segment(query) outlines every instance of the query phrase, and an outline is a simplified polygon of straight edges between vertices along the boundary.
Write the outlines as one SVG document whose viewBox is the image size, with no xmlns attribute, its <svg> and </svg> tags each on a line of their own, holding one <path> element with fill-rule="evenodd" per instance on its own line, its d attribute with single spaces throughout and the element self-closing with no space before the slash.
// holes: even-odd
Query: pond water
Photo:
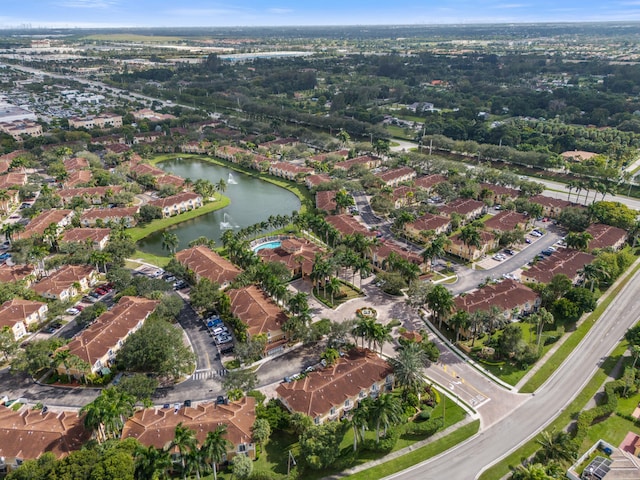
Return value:
<svg viewBox="0 0 640 480">
<path fill-rule="evenodd" d="M 178 251 L 187 247 L 189 242 L 201 236 L 205 236 L 216 241 L 220 245 L 220 237 L 226 229 L 236 230 L 265 220 L 272 215 L 288 215 L 300 209 L 300 200 L 291 192 L 275 185 L 230 169 L 198 159 L 176 159 L 158 163 L 157 166 L 168 172 L 194 181 L 201 178 L 217 183 L 222 178 L 228 184 L 224 194 L 230 198 L 231 204 L 225 208 L 196 218 L 169 228 L 179 239 Z M 159 231 L 139 241 L 138 245 L 141 250 L 156 255 L 166 255 L 167 251 L 162 249 L 162 232 Z"/>
</svg>

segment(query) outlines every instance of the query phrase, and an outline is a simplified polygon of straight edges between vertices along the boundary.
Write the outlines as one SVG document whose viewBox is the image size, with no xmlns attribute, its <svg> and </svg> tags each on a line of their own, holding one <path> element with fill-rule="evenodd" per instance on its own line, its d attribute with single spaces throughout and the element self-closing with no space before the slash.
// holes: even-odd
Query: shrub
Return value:
<svg viewBox="0 0 640 480">
<path fill-rule="evenodd" d="M 431 418 L 432 410 L 434 410 L 430 407 L 425 407 L 419 414 L 417 418 L 417 421 L 423 422 L 428 420 Z"/>
</svg>

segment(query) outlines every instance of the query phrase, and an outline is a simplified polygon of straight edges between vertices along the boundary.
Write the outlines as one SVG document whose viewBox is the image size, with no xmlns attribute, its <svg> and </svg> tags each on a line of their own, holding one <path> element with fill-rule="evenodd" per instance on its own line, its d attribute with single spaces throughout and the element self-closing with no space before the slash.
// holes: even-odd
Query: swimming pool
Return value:
<svg viewBox="0 0 640 480">
<path fill-rule="evenodd" d="M 280 247 L 281 245 L 281 241 L 279 240 L 275 240 L 277 241 L 273 241 L 256 246 L 253 250 L 255 252 L 266 248 L 270 249 L 274 249 Z"/>
</svg>

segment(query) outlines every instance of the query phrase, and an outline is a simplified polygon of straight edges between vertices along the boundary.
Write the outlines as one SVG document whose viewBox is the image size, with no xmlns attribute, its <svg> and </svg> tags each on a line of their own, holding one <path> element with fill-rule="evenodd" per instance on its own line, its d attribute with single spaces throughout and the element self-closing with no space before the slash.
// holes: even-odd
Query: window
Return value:
<svg viewBox="0 0 640 480">
<path fill-rule="evenodd" d="M 373 392 L 377 392 L 378 391 L 378 387 L 377 384 L 373 384 L 371 387 L 371 391 Z"/>
<path fill-rule="evenodd" d="M 359 394 L 359 398 L 362 398 L 366 397 L 367 393 L 363 390 L 361 390 Z"/>
<path fill-rule="evenodd" d="M 335 415 L 336 413 L 336 408 L 334 407 L 332 407 L 330 411 L 330 415 Z"/>
<path fill-rule="evenodd" d="M 317 426 L 318 425 L 322 422 L 320 422 L 320 418 L 319 416 L 314 418 L 314 422 Z"/>
<path fill-rule="evenodd" d="M 244 444 L 239 444 L 238 447 L 238 452 L 242 453 L 246 452 L 246 445 Z"/>
<path fill-rule="evenodd" d="M 351 401 L 350 399 L 346 399 L 344 403 L 344 407 L 347 408 L 351 406 Z"/>
</svg>

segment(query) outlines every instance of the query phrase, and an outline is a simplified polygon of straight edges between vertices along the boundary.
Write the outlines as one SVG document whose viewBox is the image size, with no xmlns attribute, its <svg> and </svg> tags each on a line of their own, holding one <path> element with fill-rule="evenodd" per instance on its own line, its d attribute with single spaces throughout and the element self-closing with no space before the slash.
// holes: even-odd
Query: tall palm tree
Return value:
<svg viewBox="0 0 640 480">
<path fill-rule="evenodd" d="M 25 227 L 22 223 L 6 223 L 1 226 L 0 232 L 4 234 L 6 239 L 11 242 L 13 240 L 14 234 L 24 231 Z"/>
<path fill-rule="evenodd" d="M 379 443 L 381 426 L 383 427 L 385 436 L 387 431 L 388 426 L 393 423 L 397 423 L 401 420 L 402 408 L 400 400 L 391 394 L 386 394 L 382 393 L 372 404 L 370 410 L 370 419 L 375 419 L 376 437 L 376 442 Z"/>
<path fill-rule="evenodd" d="M 392 327 L 388 325 L 383 325 L 379 323 L 374 322 L 372 330 L 373 344 L 380 349 L 380 354 L 382 354 L 383 347 L 386 342 L 390 342 L 394 339 L 391 335 L 391 331 Z"/>
<path fill-rule="evenodd" d="M 468 249 L 469 261 L 472 261 L 472 247 L 480 248 L 481 244 L 481 239 L 479 230 L 475 226 L 471 225 L 466 225 L 468 226 L 463 227 L 459 235 L 459 238 Z"/>
<path fill-rule="evenodd" d="M 610 278 L 610 273 L 606 269 L 599 265 L 593 263 L 587 264 L 581 269 L 578 272 L 583 278 L 585 282 L 590 282 L 590 290 L 592 293 L 597 283 L 598 285 L 600 281 Z"/>
<path fill-rule="evenodd" d="M 329 291 L 330 289 L 331 302 L 333 305 L 335 294 L 340 292 L 341 290 L 341 284 L 340 280 L 336 277 L 331 277 L 328 283 Z M 327 285 L 325 282 L 325 287 L 326 289 Z"/>
<path fill-rule="evenodd" d="M 233 447 L 233 444 L 225 438 L 227 426 L 223 424 L 218 426 L 215 431 L 209 431 L 200 450 L 203 459 L 210 462 L 214 477 L 214 480 L 217 480 L 217 465 L 225 459 L 228 450 Z"/>
<path fill-rule="evenodd" d="M 146 447 L 139 445 L 134 452 L 135 468 L 134 475 L 137 480 L 164 480 L 169 478 L 168 472 L 172 465 L 171 458 L 169 452 L 163 449 L 158 449 L 153 446 Z"/>
<path fill-rule="evenodd" d="M 177 248 L 179 243 L 178 237 L 175 233 L 171 232 L 162 232 L 162 248 L 168 250 L 171 254 L 175 254 Z"/>
<path fill-rule="evenodd" d="M 11 196 L 6 189 L 0 189 L 0 205 L 2 209 L 3 213 L 7 214 L 9 202 L 10 201 L 12 197 Z"/>
<path fill-rule="evenodd" d="M 179 453 L 183 472 L 185 471 L 187 453 L 197 449 L 195 432 L 189 428 L 185 426 L 181 422 L 175 427 L 174 438 L 170 444 L 170 449 L 177 448 Z"/>
<path fill-rule="evenodd" d="M 459 310 L 450 318 L 450 325 L 455 329 L 456 335 L 456 343 L 458 343 L 460 334 L 461 332 L 469 327 L 470 323 L 470 316 L 468 312 L 464 310 Z"/>
<path fill-rule="evenodd" d="M 107 271 L 107 265 L 112 259 L 112 255 L 108 252 L 96 250 L 91 253 L 90 257 L 90 261 L 96 265 L 96 270 L 100 271 L 100 265 L 102 265 L 105 274 Z"/>
<path fill-rule="evenodd" d="M 99 443 L 109 438 L 114 438 L 118 437 L 126 419 L 132 414 L 135 401 L 134 397 L 113 387 L 109 387 L 101 391 L 101 394 L 91 402 L 83 407 L 80 412 L 86 414 L 84 422 L 86 427 L 96 432 Z"/>
<path fill-rule="evenodd" d="M 539 350 L 540 348 L 542 333 L 545 325 L 549 325 L 553 324 L 555 320 L 553 315 L 549 312 L 542 306 L 539 311 L 532 315 L 531 322 L 536 324 L 537 342 L 537 349 Z"/>
<path fill-rule="evenodd" d="M 578 449 L 570 434 L 564 431 L 557 432 L 545 430 L 541 434 L 540 438 L 535 441 L 542 447 L 536 456 L 536 460 L 539 460 L 544 463 L 551 461 L 570 462 L 576 458 Z"/>
<path fill-rule="evenodd" d="M 454 307 L 453 295 L 443 285 L 435 285 L 427 294 L 426 298 L 428 307 L 432 311 L 435 318 L 438 321 L 439 329 L 442 325 L 442 321 L 450 315 Z"/>
<path fill-rule="evenodd" d="M 354 437 L 353 452 L 357 450 L 358 441 L 364 442 L 365 438 L 365 430 L 369 422 L 369 402 L 362 400 L 356 409 L 353 410 L 350 420 L 350 423 L 354 432 Z M 368 398 L 364 400 L 370 400 Z"/>
<path fill-rule="evenodd" d="M 410 342 L 401 347 L 396 357 L 390 360 L 390 362 L 394 370 L 394 377 L 397 384 L 403 387 L 403 397 L 405 401 L 409 393 L 417 395 L 425 384 L 425 381 L 421 372 L 429 360 L 419 343 Z"/>
</svg>

